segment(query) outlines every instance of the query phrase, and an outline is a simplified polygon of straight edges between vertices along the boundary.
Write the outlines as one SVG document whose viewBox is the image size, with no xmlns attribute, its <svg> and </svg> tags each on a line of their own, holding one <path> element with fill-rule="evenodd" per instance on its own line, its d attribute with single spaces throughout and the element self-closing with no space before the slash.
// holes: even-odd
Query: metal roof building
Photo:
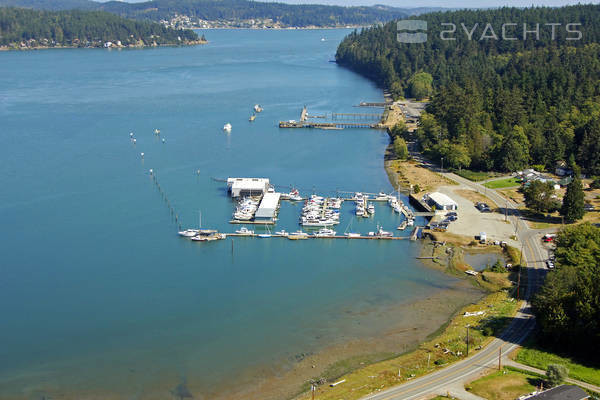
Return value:
<svg viewBox="0 0 600 400">
<path fill-rule="evenodd" d="M 272 193 L 269 192 L 265 193 L 257 210 L 255 214 L 255 220 L 266 219 L 273 219 L 276 214 L 281 194 L 279 193 Z"/>
<path fill-rule="evenodd" d="M 436 210 L 458 210 L 458 204 L 448 196 L 442 193 L 434 192 L 427 195 L 426 202 L 431 206 L 435 206 Z"/>
<path fill-rule="evenodd" d="M 265 178 L 228 178 L 227 181 L 228 188 L 230 192 L 232 197 L 248 196 L 253 195 L 261 195 L 267 192 L 270 185 L 269 179 Z"/>
</svg>

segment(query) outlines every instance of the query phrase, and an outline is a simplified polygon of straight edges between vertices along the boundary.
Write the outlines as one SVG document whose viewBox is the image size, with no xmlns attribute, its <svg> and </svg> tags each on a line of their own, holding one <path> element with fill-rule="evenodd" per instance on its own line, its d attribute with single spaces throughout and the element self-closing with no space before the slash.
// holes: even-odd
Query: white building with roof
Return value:
<svg viewBox="0 0 600 400">
<path fill-rule="evenodd" d="M 438 192 L 434 192 L 428 194 L 424 196 L 424 200 L 431 208 L 435 207 L 435 211 L 450 211 L 458 209 L 458 204 L 448 196 L 442 193 Z"/>
<path fill-rule="evenodd" d="M 266 178 L 227 178 L 227 185 L 232 197 L 248 196 L 257 195 L 261 195 L 267 192 L 270 186 L 270 181 Z"/>
<path fill-rule="evenodd" d="M 255 220 L 259 221 L 262 220 L 272 220 L 276 215 L 279 204 L 281 194 L 279 193 L 268 192 L 265 193 L 257 210 L 255 214 Z"/>
</svg>

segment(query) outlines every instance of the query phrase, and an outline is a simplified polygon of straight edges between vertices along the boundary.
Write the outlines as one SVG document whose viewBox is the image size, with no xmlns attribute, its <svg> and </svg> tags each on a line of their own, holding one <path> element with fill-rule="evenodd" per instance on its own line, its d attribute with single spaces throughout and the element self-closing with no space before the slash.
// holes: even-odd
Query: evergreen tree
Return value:
<svg viewBox="0 0 600 400">
<path fill-rule="evenodd" d="M 394 140 L 393 145 L 394 147 L 394 151 L 397 157 L 402 160 L 407 159 L 409 154 L 408 152 L 407 145 L 405 141 L 401 136 L 397 136 Z"/>
<path fill-rule="evenodd" d="M 573 180 L 568 184 L 565 195 L 563 199 L 562 206 L 559 213 L 564 217 L 567 222 L 571 223 L 584 217 L 585 212 L 584 208 L 585 202 L 585 195 L 584 195 L 582 182 L 580 176 L 579 168 L 575 167 L 574 172 Z"/>
</svg>

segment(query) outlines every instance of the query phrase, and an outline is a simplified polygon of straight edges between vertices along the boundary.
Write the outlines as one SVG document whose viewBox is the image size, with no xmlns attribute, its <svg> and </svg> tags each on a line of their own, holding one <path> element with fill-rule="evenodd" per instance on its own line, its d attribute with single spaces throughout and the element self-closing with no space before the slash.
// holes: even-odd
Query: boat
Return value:
<svg viewBox="0 0 600 400">
<path fill-rule="evenodd" d="M 376 232 L 369 232 L 368 234 L 369 236 L 382 237 L 392 237 L 394 233 L 386 231 L 380 226 L 378 224 L 377 227 L 378 228 Z"/>
<path fill-rule="evenodd" d="M 348 232 L 343 235 L 347 237 L 348 238 L 360 238 L 361 236 L 361 234 L 360 233 Z"/>
<path fill-rule="evenodd" d="M 249 119 L 250 122 L 254 121 L 256 118 L 256 114 L 255 116 L 254 114 L 250 116 Z"/>
<path fill-rule="evenodd" d="M 309 234 L 300 230 L 299 230 L 295 232 L 294 232 L 288 235 L 292 236 L 290 235 L 292 235 L 308 237 L 309 235 Z"/>
<path fill-rule="evenodd" d="M 155 129 L 154 132 L 155 135 L 159 135 L 160 134 L 160 130 L 159 129 Z"/>
<path fill-rule="evenodd" d="M 230 123 L 226 123 L 223 128 L 223 129 L 225 132 L 230 133 L 232 129 L 232 125 Z"/>
<path fill-rule="evenodd" d="M 249 236 L 254 235 L 254 231 L 250 230 L 245 227 L 243 227 L 238 230 L 236 230 L 236 233 L 240 235 L 247 236 Z"/>
<path fill-rule="evenodd" d="M 263 110 L 263 109 L 259 104 L 255 104 L 254 107 L 254 111 L 258 113 L 262 112 Z"/>
<path fill-rule="evenodd" d="M 402 222 L 397 228 L 397 230 L 402 230 L 406 229 L 406 228 L 408 224 L 409 223 L 405 220 L 406 221 L 402 221 Z"/>
<path fill-rule="evenodd" d="M 321 38 L 321 42 L 325 42 L 327 40 L 325 38 Z"/>
<path fill-rule="evenodd" d="M 409 219 L 408 221 L 407 219 L 407 226 L 412 226 L 414 225 L 414 221 L 413 219 Z"/>
<path fill-rule="evenodd" d="M 371 203 L 370 203 L 367 208 L 367 210 L 369 214 L 369 215 L 373 215 L 375 212 L 375 208 L 373 204 Z"/>
<path fill-rule="evenodd" d="M 293 240 L 303 240 L 308 239 L 308 236 L 293 234 L 291 234 L 287 236 L 288 239 Z"/>
<path fill-rule="evenodd" d="M 192 238 L 198 235 L 198 230 L 192 229 L 185 229 L 187 230 L 180 231 L 177 233 L 181 236 L 184 237 Z"/>
<path fill-rule="evenodd" d="M 196 237 L 192 237 L 191 240 L 196 241 L 207 241 L 209 240 L 207 236 L 194 236 Z"/>
<path fill-rule="evenodd" d="M 318 231 L 319 232 L 314 233 L 314 236 L 317 237 L 332 237 L 336 235 L 336 232 L 331 229 L 325 228 L 323 228 Z"/>
<path fill-rule="evenodd" d="M 275 235 L 277 235 L 286 237 L 290 234 L 287 231 L 283 230 L 275 232 Z"/>
<path fill-rule="evenodd" d="M 258 234 L 258 237 L 261 238 L 271 238 L 272 236 L 271 232 L 268 226 L 266 226 L 267 231 L 266 233 L 262 233 Z"/>
</svg>

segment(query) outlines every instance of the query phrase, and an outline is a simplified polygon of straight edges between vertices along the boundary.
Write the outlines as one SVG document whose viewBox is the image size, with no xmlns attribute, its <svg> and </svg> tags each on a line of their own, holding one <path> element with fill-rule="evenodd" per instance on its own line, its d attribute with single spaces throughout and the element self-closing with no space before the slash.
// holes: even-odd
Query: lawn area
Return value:
<svg viewBox="0 0 600 400">
<path fill-rule="evenodd" d="M 480 181 L 488 179 L 494 177 L 494 174 L 487 172 L 480 172 L 463 169 L 458 171 L 454 171 L 454 173 L 466 179 L 468 179 L 472 181 Z"/>
<path fill-rule="evenodd" d="M 502 179 L 490 181 L 485 183 L 484 186 L 491 189 L 499 189 L 518 186 L 520 185 L 520 181 L 516 178 L 512 177 L 510 178 Z"/>
<path fill-rule="evenodd" d="M 540 378 L 534 375 L 503 369 L 504 370 L 494 372 L 467 385 L 466 390 L 472 393 L 489 400 L 513 400 L 522 395 L 535 391 L 540 382 Z"/>
<path fill-rule="evenodd" d="M 596 385 L 600 385 L 600 361 L 596 366 L 589 363 L 584 364 L 580 361 L 572 358 L 558 355 L 554 353 L 551 353 L 539 348 L 534 342 L 528 342 L 523 348 L 518 351 L 515 360 L 521 363 L 544 370 L 546 370 L 549 364 L 561 364 L 568 368 L 570 377 L 585 382 Z"/>
</svg>

